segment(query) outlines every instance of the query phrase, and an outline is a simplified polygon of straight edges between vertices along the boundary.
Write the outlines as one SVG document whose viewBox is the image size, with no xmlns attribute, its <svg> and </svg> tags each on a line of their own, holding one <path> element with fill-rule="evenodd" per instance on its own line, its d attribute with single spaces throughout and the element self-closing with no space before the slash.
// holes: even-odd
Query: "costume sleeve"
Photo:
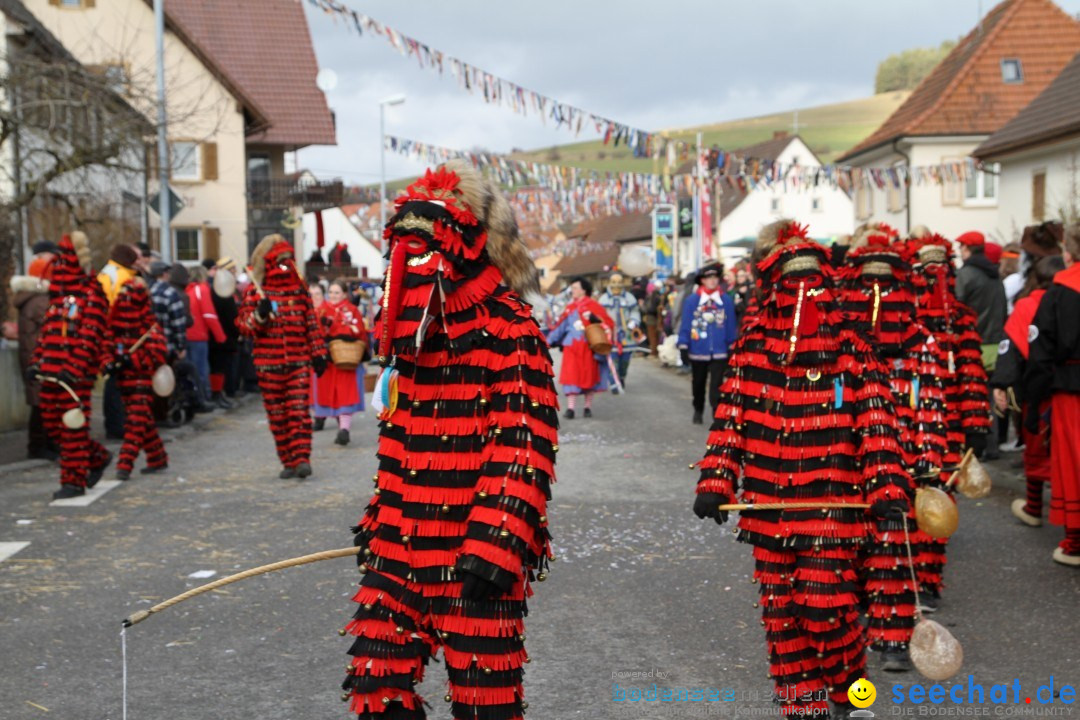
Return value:
<svg viewBox="0 0 1080 720">
<path fill-rule="evenodd" d="M 306 331 L 310 355 L 312 359 L 320 357 L 328 358 L 328 343 L 321 323 L 318 318 L 309 295 L 305 288 L 302 292 L 305 305 L 305 311 Z"/>
<path fill-rule="evenodd" d="M 259 321 L 256 317 L 256 310 L 260 297 L 253 286 L 248 288 L 243 299 L 236 321 L 237 328 L 241 335 L 248 337 L 259 337 L 265 333 L 266 323 Z"/>
<path fill-rule="evenodd" d="M 962 430 L 966 433 L 989 433 L 991 423 L 987 377 L 982 361 L 981 340 L 975 326 L 975 316 L 970 311 L 956 329 L 958 336 L 956 359 L 957 400 Z"/>
<path fill-rule="evenodd" d="M 1047 292 L 1040 302 L 1031 326 L 1036 328 L 1037 335 L 1030 343 L 1029 357 L 1024 376 L 1024 398 L 1026 403 L 1029 428 L 1037 425 L 1041 405 L 1051 397 L 1054 374 L 1054 366 L 1058 348 L 1059 333 L 1057 308 L 1063 290 L 1054 284 Z"/>
<path fill-rule="evenodd" d="M 698 463 L 700 474 L 696 489 L 696 494 L 715 493 L 734 499 L 736 493 L 744 459 L 745 441 L 745 396 L 743 392 L 744 381 L 741 367 L 736 366 L 728 372 L 721 386 L 719 400 L 708 438 L 705 457 Z"/>
<path fill-rule="evenodd" d="M 537 328 L 533 325 L 534 330 L 506 340 L 508 355 L 491 354 L 488 383 L 487 442 L 458 568 L 493 582 L 505 592 L 518 580 L 523 579 L 525 568 L 543 570 L 550 553 L 546 506 L 550 496 L 550 484 L 555 481 L 554 467 L 557 444 L 558 408 L 550 356 Z"/>
<path fill-rule="evenodd" d="M 989 385 L 994 388 L 1003 389 L 1010 387 L 1018 388 L 1024 375 L 1024 359 L 1017 347 L 1010 339 L 1004 339 L 999 346 L 999 352 L 994 372 L 989 380 Z"/>
<path fill-rule="evenodd" d="M 678 332 L 678 347 L 683 348 L 688 348 L 690 343 L 691 335 L 691 322 L 680 321 Z M 695 309 L 699 295 L 695 294 L 690 294 L 683 300 L 680 317 L 683 320 L 691 316 L 694 310 L 691 306 L 692 301 Z"/>
<path fill-rule="evenodd" d="M 549 346 L 553 346 L 561 344 L 568 330 L 571 315 L 568 315 L 557 323 L 555 327 L 550 330 L 547 334 L 547 342 Z"/>
<path fill-rule="evenodd" d="M 875 361 L 863 365 L 860 372 L 851 372 L 855 394 L 854 418 L 856 435 L 859 439 L 859 455 L 861 462 L 863 483 L 867 502 L 872 504 L 881 500 L 909 500 L 912 489 L 910 477 L 904 466 L 898 438 L 900 431 L 893 407 L 894 399 L 887 371 Z"/>
</svg>

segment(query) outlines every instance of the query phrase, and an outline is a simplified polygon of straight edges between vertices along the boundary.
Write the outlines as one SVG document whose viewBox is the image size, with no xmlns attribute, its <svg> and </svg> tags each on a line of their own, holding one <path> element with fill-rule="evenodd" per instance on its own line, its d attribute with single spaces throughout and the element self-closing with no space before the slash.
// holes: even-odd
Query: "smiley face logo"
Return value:
<svg viewBox="0 0 1080 720">
<path fill-rule="evenodd" d="M 871 706 L 876 699 L 876 689 L 874 685 L 865 678 L 860 678 L 851 685 L 848 690 L 848 699 L 856 708 L 865 708 Z"/>
</svg>

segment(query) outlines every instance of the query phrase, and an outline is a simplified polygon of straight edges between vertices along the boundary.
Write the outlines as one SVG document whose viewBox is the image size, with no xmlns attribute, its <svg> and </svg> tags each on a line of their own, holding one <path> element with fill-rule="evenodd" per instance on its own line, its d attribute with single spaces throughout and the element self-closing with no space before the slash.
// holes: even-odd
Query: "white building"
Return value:
<svg viewBox="0 0 1080 720">
<path fill-rule="evenodd" d="M 944 165 L 957 168 L 966 164 L 971 153 L 1036 97 L 1070 61 L 1080 44 L 1080 23 L 1049 0 L 1005 0 L 993 8 L 874 133 L 838 159 L 841 163 L 878 172 L 878 182 L 865 173 L 855 190 L 855 222 L 884 222 L 905 233 L 918 224 L 952 238 L 968 230 L 982 230 L 995 242 L 1008 242 L 1012 236 L 996 234 L 1000 189 L 993 172 L 945 173 L 937 178 L 903 182 L 920 168 Z"/>
<path fill-rule="evenodd" d="M 825 181 L 815 187 L 781 183 L 761 184 L 746 193 L 721 180 L 719 235 L 722 259 L 729 262 L 743 256 L 752 244 L 762 226 L 780 218 L 789 217 L 809 226 L 809 236 L 819 240 L 828 240 L 853 233 L 853 202 L 845 191 Z M 756 145 L 733 151 L 734 155 L 744 158 L 778 163 L 786 167 L 815 168 L 823 164 L 800 137 L 777 131 L 772 139 Z"/>
<path fill-rule="evenodd" d="M 324 260 L 328 260 L 329 251 L 339 242 L 344 243 L 360 277 L 381 278 L 383 273 L 383 261 L 379 248 L 368 239 L 357 226 L 358 218 L 357 213 L 367 209 L 366 205 L 347 205 L 321 211 L 324 243 L 323 254 Z M 306 261 L 317 248 L 318 228 L 316 212 L 304 213 L 302 224 L 303 232 L 303 257 Z"/>
<path fill-rule="evenodd" d="M 1000 200 L 997 208 L 995 235 L 1018 242 L 1024 226 L 1073 215 L 1080 204 L 1080 52 L 1057 78 L 1026 108 L 975 150 L 974 155 L 982 161 L 1000 165 Z"/>
</svg>

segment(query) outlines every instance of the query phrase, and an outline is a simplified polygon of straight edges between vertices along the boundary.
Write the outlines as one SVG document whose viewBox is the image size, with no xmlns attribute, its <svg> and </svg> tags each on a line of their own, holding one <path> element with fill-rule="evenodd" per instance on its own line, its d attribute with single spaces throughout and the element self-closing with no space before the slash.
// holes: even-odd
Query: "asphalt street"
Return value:
<svg viewBox="0 0 1080 720">
<path fill-rule="evenodd" d="M 598 398 L 592 419 L 563 420 L 555 495 L 549 512 L 558 560 L 530 603 L 526 691 L 533 719 L 660 718 L 772 713 L 764 644 L 748 547 L 734 542 L 729 529 L 699 520 L 690 513 L 696 476 L 687 466 L 703 454 L 706 429 L 690 424 L 689 380 L 640 358 L 631 366 L 628 394 Z M 170 437 L 171 470 L 162 477 L 134 477 L 86 507 L 49 507 L 58 472 L 53 465 L 0 466 L 0 543 L 30 543 L 0 563 L 0 719 L 122 720 L 121 619 L 136 611 L 208 581 L 246 568 L 351 543 L 350 531 L 371 495 L 377 427 L 371 415 L 354 420 L 352 445 L 338 448 L 332 427 L 315 435 L 314 476 L 306 481 L 281 480 L 263 410 L 257 399 L 237 410 L 201 419 L 199 428 Z M 339 699 L 349 641 L 337 634 L 353 610 L 350 598 L 359 577 L 351 557 L 284 571 L 235 584 L 164 611 L 127 631 L 128 719 L 258 718 L 262 720 L 350 717 Z M 951 682 L 1013 683 L 1032 689 L 1050 680 L 1080 686 L 1080 572 L 1051 562 L 1060 528 L 1025 528 L 1012 518 L 1008 504 L 1023 493 L 1013 455 L 992 465 L 995 491 L 983 501 L 960 500 L 961 527 L 950 545 L 946 593 L 935 619 L 949 627 L 965 647 L 964 670 Z M 647 688 L 654 682 L 660 687 L 734 689 L 738 699 L 725 703 L 617 702 L 613 686 Z M 422 687 L 432 718 L 449 718 L 441 660 L 435 660 Z M 914 673 L 884 676 L 871 655 L 869 675 L 884 698 L 892 684 L 924 681 Z"/>
</svg>

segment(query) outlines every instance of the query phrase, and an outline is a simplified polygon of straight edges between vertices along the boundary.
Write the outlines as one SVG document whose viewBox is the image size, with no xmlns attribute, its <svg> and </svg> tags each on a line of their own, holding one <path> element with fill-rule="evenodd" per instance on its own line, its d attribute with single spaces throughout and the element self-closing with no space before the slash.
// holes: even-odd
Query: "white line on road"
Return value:
<svg viewBox="0 0 1080 720">
<path fill-rule="evenodd" d="M 0 562 L 6 560 L 30 545 L 30 542 L 0 542 Z"/>
<path fill-rule="evenodd" d="M 90 505 L 102 496 L 109 491 L 122 484 L 122 481 L 108 480 L 101 480 L 92 488 L 88 489 L 85 495 L 63 499 L 54 500 L 48 504 L 53 507 L 85 507 Z"/>
</svg>

